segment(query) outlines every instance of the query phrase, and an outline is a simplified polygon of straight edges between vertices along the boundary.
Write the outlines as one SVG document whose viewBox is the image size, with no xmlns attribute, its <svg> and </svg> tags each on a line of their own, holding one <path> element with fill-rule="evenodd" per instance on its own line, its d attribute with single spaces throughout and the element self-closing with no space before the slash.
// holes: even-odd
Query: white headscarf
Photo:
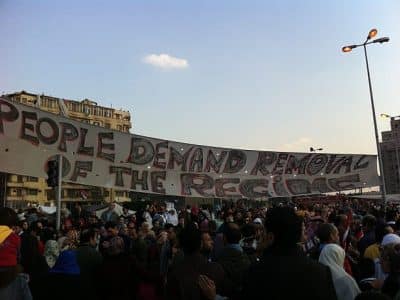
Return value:
<svg viewBox="0 0 400 300">
<path fill-rule="evenodd" d="M 331 271 L 334 285 L 336 292 L 338 300 L 353 300 L 361 292 L 355 280 L 349 275 L 348 275 L 344 269 L 345 251 L 339 246 L 335 244 L 327 244 L 323 249 L 321 253 L 319 258 L 319 262 L 329 267 Z"/>
<path fill-rule="evenodd" d="M 48 240 L 45 245 L 44 255 L 47 263 L 50 268 L 51 268 L 54 266 L 57 259 L 59 255 L 60 251 L 58 242 L 54 240 Z"/>
<path fill-rule="evenodd" d="M 383 239 L 381 245 L 384 246 L 388 245 L 389 244 L 399 244 L 400 242 L 400 237 L 398 235 L 391 233 L 387 234 L 386 234 Z"/>
</svg>

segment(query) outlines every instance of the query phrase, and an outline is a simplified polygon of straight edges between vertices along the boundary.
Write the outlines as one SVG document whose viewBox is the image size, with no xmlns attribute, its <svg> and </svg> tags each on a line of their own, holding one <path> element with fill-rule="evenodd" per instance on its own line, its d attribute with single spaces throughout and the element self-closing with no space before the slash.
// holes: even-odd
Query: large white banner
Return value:
<svg viewBox="0 0 400 300">
<path fill-rule="evenodd" d="M 0 98 L 0 171 L 45 178 L 47 161 L 60 153 L 63 157 L 63 181 L 89 185 L 137 191 L 141 192 L 183 196 L 233 198 L 265 199 L 269 197 L 301 195 L 339 191 L 378 185 L 376 162 L 376 156 L 369 155 L 312 153 L 298 153 L 231 149 L 182 143 L 123 133 L 79 122 Z"/>
</svg>

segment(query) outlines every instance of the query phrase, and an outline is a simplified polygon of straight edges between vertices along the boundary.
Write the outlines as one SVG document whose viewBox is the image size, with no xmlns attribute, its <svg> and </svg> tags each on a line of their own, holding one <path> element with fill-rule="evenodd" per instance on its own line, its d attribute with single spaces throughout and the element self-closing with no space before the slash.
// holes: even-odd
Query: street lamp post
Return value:
<svg viewBox="0 0 400 300">
<path fill-rule="evenodd" d="M 358 47 L 363 46 L 365 58 L 368 79 L 370 98 L 373 118 L 377 151 L 379 163 L 379 167 L 381 178 L 381 186 L 382 200 L 384 205 L 384 209 L 386 212 L 386 192 L 385 179 L 383 170 L 383 166 L 382 155 L 379 143 L 379 139 L 377 126 L 375 109 L 373 95 L 371 80 L 366 46 L 370 44 L 377 43 L 384 43 L 389 41 L 388 37 L 379 38 L 374 40 L 370 40 L 377 35 L 377 29 L 371 29 L 366 39 L 366 40 L 363 44 L 353 45 L 346 46 L 342 48 L 342 52 L 349 52 Z"/>
</svg>

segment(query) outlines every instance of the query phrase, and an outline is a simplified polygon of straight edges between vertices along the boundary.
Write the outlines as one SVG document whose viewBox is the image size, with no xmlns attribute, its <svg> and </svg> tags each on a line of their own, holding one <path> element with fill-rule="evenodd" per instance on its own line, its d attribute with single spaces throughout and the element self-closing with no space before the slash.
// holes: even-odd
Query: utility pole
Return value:
<svg viewBox="0 0 400 300">
<path fill-rule="evenodd" d="M 56 227 L 57 231 L 59 231 L 61 227 L 61 204 L 62 180 L 62 155 L 60 154 L 56 156 L 58 156 L 58 177 L 58 181 L 56 197 L 56 207 L 57 205 L 56 216 L 57 220 L 56 221 Z"/>
</svg>

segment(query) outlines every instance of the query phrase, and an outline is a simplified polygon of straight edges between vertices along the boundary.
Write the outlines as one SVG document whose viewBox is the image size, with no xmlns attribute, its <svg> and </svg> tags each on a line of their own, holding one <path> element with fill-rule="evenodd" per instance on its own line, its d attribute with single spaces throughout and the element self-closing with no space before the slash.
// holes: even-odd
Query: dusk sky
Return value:
<svg viewBox="0 0 400 300">
<path fill-rule="evenodd" d="M 390 43 L 372 45 L 368 49 L 378 122 L 381 131 L 389 129 L 389 120 L 379 118 L 380 113 L 400 115 L 400 1 L 250 1 L 80 1 L 0 0 L 0 94 L 24 90 L 73 100 L 92 99 L 101 105 L 130 110 L 133 122 L 132 133 L 190 143 L 259 150 L 274 150 L 307 152 L 310 146 L 324 148 L 324 152 L 355 153 L 376 153 L 372 117 L 365 64 L 362 48 L 346 54 L 341 52 L 341 46 L 363 42 L 371 28 L 378 28 L 378 37 L 390 36 Z"/>
</svg>

